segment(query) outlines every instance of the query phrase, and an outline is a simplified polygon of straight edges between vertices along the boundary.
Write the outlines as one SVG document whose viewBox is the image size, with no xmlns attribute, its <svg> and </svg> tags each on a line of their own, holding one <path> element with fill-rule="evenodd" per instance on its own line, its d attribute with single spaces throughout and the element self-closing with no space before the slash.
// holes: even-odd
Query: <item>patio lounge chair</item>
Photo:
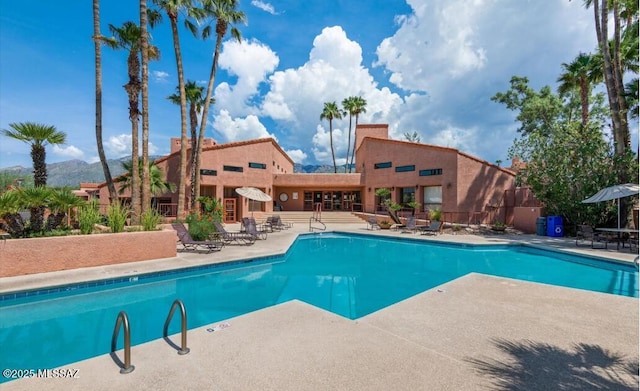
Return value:
<svg viewBox="0 0 640 391">
<path fill-rule="evenodd" d="M 378 224 L 377 219 L 376 217 L 370 217 L 367 222 L 367 229 L 370 230 L 380 229 L 380 225 Z"/>
<path fill-rule="evenodd" d="M 279 229 L 288 229 L 292 227 L 293 225 L 294 224 L 288 223 L 284 223 L 281 219 L 279 215 L 273 215 L 272 218 L 272 224 Z"/>
<path fill-rule="evenodd" d="M 401 232 L 406 233 L 406 232 L 415 233 L 418 228 L 417 229 L 416 221 L 416 217 L 414 216 L 410 216 L 406 218 L 406 223 L 403 228 Z"/>
<path fill-rule="evenodd" d="M 236 243 L 249 245 L 255 243 L 257 238 L 256 236 L 246 232 L 232 232 L 226 231 L 220 222 L 214 221 L 214 225 L 217 232 L 214 234 L 220 237 L 220 239 L 227 243 L 235 242 Z"/>
<path fill-rule="evenodd" d="M 431 221 L 430 225 L 426 226 L 420 227 L 420 230 L 422 235 L 431 234 L 435 235 L 440 234 L 443 226 L 443 223 L 440 221 Z"/>
<path fill-rule="evenodd" d="M 394 223 L 395 224 L 391 225 L 391 229 L 392 229 L 396 230 L 401 228 L 405 228 L 406 225 L 402 223 L 402 222 L 395 212 L 389 211 L 388 212 L 388 213 L 391 218 L 394 222 Z"/>
<path fill-rule="evenodd" d="M 267 236 L 267 231 L 263 228 L 258 228 L 255 219 L 251 218 L 243 218 L 244 232 L 254 236 L 258 239 L 266 240 Z"/>
<path fill-rule="evenodd" d="M 224 241 L 215 240 L 201 241 L 194 240 L 189 233 L 186 227 L 181 223 L 172 223 L 172 227 L 176 232 L 178 237 L 178 241 L 183 247 L 184 251 L 198 251 L 199 248 L 205 248 L 207 251 L 207 253 L 214 251 L 220 251 L 225 244 Z"/>
<path fill-rule="evenodd" d="M 595 231 L 590 225 L 582 224 L 584 225 L 578 225 L 576 232 L 576 246 L 578 246 L 583 242 L 591 241 L 591 248 L 597 248 L 593 245 L 597 242 L 603 242 L 605 250 L 608 246 L 608 238 L 600 233 Z"/>
</svg>

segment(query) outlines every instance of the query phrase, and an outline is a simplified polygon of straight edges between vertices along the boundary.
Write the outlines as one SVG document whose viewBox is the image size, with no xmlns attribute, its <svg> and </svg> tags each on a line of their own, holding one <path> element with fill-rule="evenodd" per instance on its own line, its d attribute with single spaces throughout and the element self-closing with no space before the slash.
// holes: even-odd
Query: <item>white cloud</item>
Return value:
<svg viewBox="0 0 640 391">
<path fill-rule="evenodd" d="M 297 149 L 293 150 L 287 150 L 285 151 L 290 158 L 296 163 L 302 164 L 305 160 L 308 157 L 306 153 L 300 149 Z"/>
<path fill-rule="evenodd" d="M 74 146 L 70 145 L 65 147 L 62 147 L 58 145 L 53 145 L 52 152 L 57 155 L 65 158 L 76 159 L 82 159 L 84 156 L 84 152 L 78 148 Z"/>
<path fill-rule="evenodd" d="M 219 62 L 219 69 L 225 70 L 229 74 L 238 78 L 236 84 L 232 85 L 226 82 L 220 83 L 215 91 L 216 107 L 224 108 L 233 116 L 252 114 L 257 114 L 257 108 L 249 106 L 250 100 L 259 94 L 259 87 L 261 83 L 266 82 L 266 76 L 274 71 L 279 63 L 279 58 L 270 48 L 256 40 L 239 42 L 232 40 L 225 43 L 221 52 Z"/>
<path fill-rule="evenodd" d="M 219 114 L 214 116 L 213 127 L 216 132 L 221 135 L 224 140 L 229 142 L 245 140 L 271 137 L 277 140 L 276 136 L 269 133 L 265 127 L 255 115 L 250 115 L 244 118 L 233 118 L 227 110 L 221 110 Z"/>
<path fill-rule="evenodd" d="M 252 0 L 250 4 L 260 9 L 273 15 L 277 15 L 278 14 L 270 3 L 263 2 L 258 0 Z"/>
<path fill-rule="evenodd" d="M 107 141 L 103 143 L 106 153 L 110 155 L 110 158 L 120 158 L 131 155 L 131 144 L 132 146 L 131 138 L 132 140 L 131 134 L 120 134 L 120 135 L 108 137 Z M 149 155 L 154 155 L 157 153 L 158 149 L 153 143 L 149 142 L 148 148 L 149 152 Z M 141 145 L 139 148 L 139 152 L 141 155 Z"/>
<path fill-rule="evenodd" d="M 151 74 L 152 72 L 153 79 L 157 82 L 161 83 L 165 83 L 168 82 L 169 73 L 162 71 L 152 71 Z"/>
</svg>

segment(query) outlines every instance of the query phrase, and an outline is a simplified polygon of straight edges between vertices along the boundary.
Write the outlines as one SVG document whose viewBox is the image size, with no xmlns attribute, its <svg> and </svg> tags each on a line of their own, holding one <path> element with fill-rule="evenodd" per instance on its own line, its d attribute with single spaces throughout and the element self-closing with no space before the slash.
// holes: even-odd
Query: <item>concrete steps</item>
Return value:
<svg viewBox="0 0 640 391">
<path fill-rule="evenodd" d="M 359 224 L 363 223 L 363 220 L 350 212 L 340 211 L 323 211 L 321 214 L 321 221 L 326 224 Z M 274 212 L 273 215 L 279 215 L 283 222 L 296 224 L 308 224 L 314 212 L 308 211 L 280 211 L 278 212 Z M 272 214 L 263 214 L 259 216 L 256 212 L 254 216 L 257 221 L 263 221 Z"/>
</svg>

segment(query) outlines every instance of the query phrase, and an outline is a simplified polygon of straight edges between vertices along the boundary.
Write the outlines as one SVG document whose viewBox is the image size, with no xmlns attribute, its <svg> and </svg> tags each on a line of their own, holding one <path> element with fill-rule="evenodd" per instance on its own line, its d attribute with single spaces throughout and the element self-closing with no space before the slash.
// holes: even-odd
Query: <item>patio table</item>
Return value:
<svg viewBox="0 0 640 391">
<path fill-rule="evenodd" d="M 633 236 L 637 238 L 639 233 L 639 229 L 619 228 L 596 228 L 597 231 L 609 233 L 613 233 L 617 234 L 617 249 L 619 249 L 621 243 L 624 250 L 624 238 L 623 234 L 625 233 L 629 234 L 629 237 Z"/>
</svg>

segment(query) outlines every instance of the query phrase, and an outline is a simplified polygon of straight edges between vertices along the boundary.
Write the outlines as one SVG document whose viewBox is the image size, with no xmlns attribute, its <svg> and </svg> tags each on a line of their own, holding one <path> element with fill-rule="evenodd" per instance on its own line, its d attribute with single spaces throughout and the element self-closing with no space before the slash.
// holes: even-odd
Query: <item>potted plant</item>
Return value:
<svg viewBox="0 0 640 391">
<path fill-rule="evenodd" d="M 391 225 L 392 225 L 390 221 L 386 220 L 383 220 L 378 223 L 381 229 L 390 229 Z"/>
<path fill-rule="evenodd" d="M 492 230 L 502 232 L 506 230 L 506 226 L 503 222 L 499 221 L 497 221 L 493 223 L 491 227 Z"/>
</svg>

